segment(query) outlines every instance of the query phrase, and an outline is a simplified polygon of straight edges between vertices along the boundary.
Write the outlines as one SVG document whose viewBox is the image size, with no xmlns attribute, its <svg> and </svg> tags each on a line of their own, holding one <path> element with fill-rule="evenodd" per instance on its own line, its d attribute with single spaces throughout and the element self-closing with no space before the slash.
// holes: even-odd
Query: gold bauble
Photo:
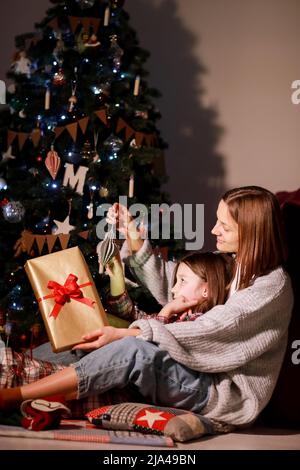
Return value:
<svg viewBox="0 0 300 470">
<path fill-rule="evenodd" d="M 99 191 L 100 196 L 106 198 L 108 196 L 109 192 L 108 188 L 104 187 L 101 187 Z"/>
</svg>

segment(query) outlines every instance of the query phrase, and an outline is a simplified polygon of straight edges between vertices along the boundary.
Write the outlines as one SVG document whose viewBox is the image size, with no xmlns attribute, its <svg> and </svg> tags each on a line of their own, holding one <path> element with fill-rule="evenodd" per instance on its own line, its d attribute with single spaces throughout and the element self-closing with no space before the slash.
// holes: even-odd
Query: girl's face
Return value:
<svg viewBox="0 0 300 470">
<path fill-rule="evenodd" d="M 221 199 L 217 211 L 217 221 L 211 232 L 214 236 L 215 234 L 217 238 L 216 248 L 222 252 L 235 253 L 238 251 L 238 224 L 234 220 L 231 215 L 229 211 L 228 205 Z"/>
<path fill-rule="evenodd" d="M 207 298 L 208 292 L 208 288 L 207 283 L 196 274 L 184 263 L 180 263 L 177 270 L 176 277 L 176 282 L 171 291 L 174 298 L 182 296 L 187 300 L 192 300 L 196 299 L 202 301 Z"/>
</svg>

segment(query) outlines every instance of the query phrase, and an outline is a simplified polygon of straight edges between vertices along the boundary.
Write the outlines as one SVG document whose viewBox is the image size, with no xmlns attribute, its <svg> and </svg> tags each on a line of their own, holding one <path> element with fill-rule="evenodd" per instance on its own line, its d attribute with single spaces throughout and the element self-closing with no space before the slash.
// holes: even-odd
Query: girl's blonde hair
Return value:
<svg viewBox="0 0 300 470">
<path fill-rule="evenodd" d="M 179 264 L 184 263 L 200 278 L 208 284 L 208 297 L 202 302 L 192 309 L 194 310 L 192 311 L 204 313 L 219 304 L 224 304 L 227 298 L 228 288 L 232 275 L 233 260 L 231 256 L 223 253 L 201 252 L 197 252 L 186 255 L 177 265 L 174 272 L 174 284 Z"/>
<path fill-rule="evenodd" d="M 274 194 L 266 189 L 256 186 L 248 186 L 230 190 L 223 195 L 222 200 L 227 204 L 232 217 L 238 225 L 238 248 L 236 260 L 240 271 L 238 289 L 242 289 L 248 286 L 255 276 L 263 275 L 282 264 L 286 261 L 287 253 L 285 238 L 284 227 L 279 204 Z"/>
</svg>

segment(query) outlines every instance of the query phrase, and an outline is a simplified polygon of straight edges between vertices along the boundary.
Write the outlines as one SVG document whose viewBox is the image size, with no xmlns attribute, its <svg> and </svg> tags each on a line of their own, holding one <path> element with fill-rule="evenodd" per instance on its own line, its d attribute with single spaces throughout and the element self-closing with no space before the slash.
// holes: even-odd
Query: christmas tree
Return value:
<svg viewBox="0 0 300 470">
<path fill-rule="evenodd" d="M 113 203 L 122 195 L 129 196 L 130 202 L 140 202 L 146 205 L 164 202 L 168 199 L 161 189 L 162 178 L 157 169 L 165 146 L 156 127 L 160 115 L 152 100 L 160 95 L 148 85 L 144 64 L 149 54 L 139 46 L 136 32 L 129 26 L 129 16 L 124 10 L 124 0 L 50 0 L 54 5 L 32 33 L 22 34 L 16 38 L 16 52 L 8 76 L 7 102 L 10 108 L 10 115 L 1 121 L 0 201 L 2 210 L 0 216 L 0 326 L 13 346 L 27 347 L 39 330 L 42 322 L 34 296 L 23 267 L 27 259 L 78 245 L 84 254 L 96 284 L 100 286 L 96 249 L 98 241 L 95 228 L 99 219 L 98 210 L 104 202 Z"/>
</svg>

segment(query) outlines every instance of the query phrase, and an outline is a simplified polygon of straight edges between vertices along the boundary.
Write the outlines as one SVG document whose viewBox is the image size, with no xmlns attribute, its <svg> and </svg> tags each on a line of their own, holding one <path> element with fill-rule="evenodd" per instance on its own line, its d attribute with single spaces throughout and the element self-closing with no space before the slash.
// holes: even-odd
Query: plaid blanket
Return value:
<svg viewBox="0 0 300 470">
<path fill-rule="evenodd" d="M 50 375 L 66 367 L 66 366 L 45 361 L 33 359 L 26 354 L 15 352 L 10 348 L 0 348 L 0 388 L 7 388 L 16 387 L 35 382 L 42 378 Z M 79 400 L 74 400 L 68 403 L 71 410 L 73 418 L 83 418 L 87 412 L 99 407 L 114 404 L 135 400 L 140 401 L 142 396 L 137 396 L 136 392 L 130 389 L 114 389 L 101 395 L 90 396 Z"/>
</svg>

